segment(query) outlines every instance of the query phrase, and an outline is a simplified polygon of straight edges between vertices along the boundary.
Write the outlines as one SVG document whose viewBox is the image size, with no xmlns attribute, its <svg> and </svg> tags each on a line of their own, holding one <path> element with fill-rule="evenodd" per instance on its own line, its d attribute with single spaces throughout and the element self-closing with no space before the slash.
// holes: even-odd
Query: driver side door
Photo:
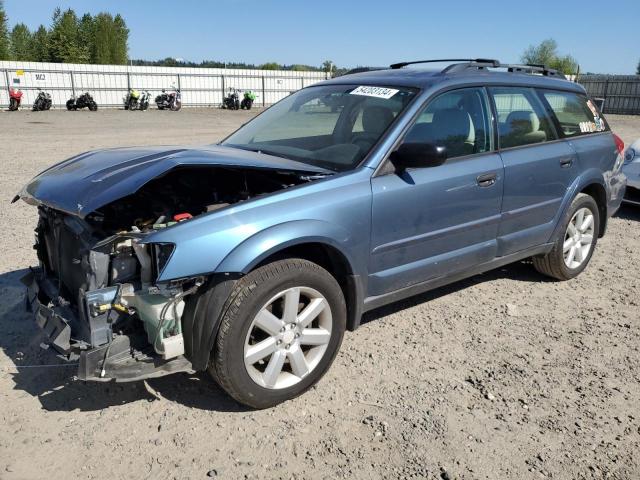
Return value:
<svg viewBox="0 0 640 480">
<path fill-rule="evenodd" d="M 430 101 L 403 138 L 402 143 L 428 143 L 445 147 L 448 153 L 446 162 L 439 166 L 395 171 L 391 168 L 383 168 L 372 180 L 372 226 L 368 289 L 368 296 L 377 296 L 439 277 L 447 276 L 495 258 L 497 250 L 497 238 L 503 190 L 504 170 L 501 158 L 493 149 L 493 122 L 486 91 L 479 87 L 454 90 L 442 94 Z"/>
</svg>

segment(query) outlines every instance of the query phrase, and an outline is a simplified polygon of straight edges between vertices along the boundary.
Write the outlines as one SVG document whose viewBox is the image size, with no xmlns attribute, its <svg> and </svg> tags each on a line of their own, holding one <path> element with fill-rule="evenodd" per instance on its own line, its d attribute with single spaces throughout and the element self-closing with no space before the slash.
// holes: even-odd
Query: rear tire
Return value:
<svg viewBox="0 0 640 480">
<path fill-rule="evenodd" d="M 18 110 L 18 105 L 19 107 L 17 100 L 13 98 L 10 99 L 9 109 L 10 111 L 14 111 Z"/>
<path fill-rule="evenodd" d="M 76 108 L 75 101 L 70 99 L 66 103 L 66 107 L 68 111 L 76 110 Z"/>
<path fill-rule="evenodd" d="M 531 258 L 534 266 L 538 272 L 558 280 L 569 280 L 580 274 L 587 266 L 593 254 L 597 242 L 600 222 L 598 206 L 592 196 L 580 192 L 573 200 L 563 220 L 562 232 L 555 241 L 553 248 L 548 254 Z"/>
<path fill-rule="evenodd" d="M 317 264 L 301 259 L 285 259 L 268 264 L 253 271 L 238 281 L 224 306 L 219 330 L 210 360 L 209 370 L 212 376 L 229 395 L 239 402 L 256 409 L 268 408 L 296 397 L 318 382 L 331 365 L 341 345 L 346 323 L 346 305 L 341 289 L 334 277 Z M 252 360 L 252 348 L 265 342 L 269 345 L 269 352 L 256 360 Z M 271 322 L 266 330 L 262 326 L 264 316 Z M 276 373 L 272 376 L 268 376 L 270 367 Z"/>
<path fill-rule="evenodd" d="M 89 102 L 88 108 L 89 110 L 94 112 L 97 111 L 98 107 L 97 103 L 95 102 L 91 102 L 90 104 Z"/>
</svg>

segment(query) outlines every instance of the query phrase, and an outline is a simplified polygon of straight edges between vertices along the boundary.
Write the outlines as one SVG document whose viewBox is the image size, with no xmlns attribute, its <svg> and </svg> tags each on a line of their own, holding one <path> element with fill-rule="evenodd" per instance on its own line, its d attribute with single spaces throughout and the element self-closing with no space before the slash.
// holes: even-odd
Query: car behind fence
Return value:
<svg viewBox="0 0 640 480">
<path fill-rule="evenodd" d="M 586 88 L 588 94 L 597 101 L 604 114 L 627 114 L 636 115 L 640 114 L 640 75 L 581 75 L 578 81 Z"/>
<path fill-rule="evenodd" d="M 152 100 L 164 89 L 180 88 L 183 106 L 215 106 L 220 105 L 229 88 L 253 91 L 257 97 L 254 105 L 261 106 L 273 104 L 294 91 L 325 79 L 327 75 L 323 72 L 299 71 L 199 68 L 93 65 L 0 61 L 0 105 L 7 106 L 9 102 L 8 92 L 10 87 L 23 90 L 23 108 L 30 107 L 41 89 L 51 94 L 54 107 L 63 107 L 70 97 L 87 91 L 91 93 L 100 107 L 118 107 L 123 105 L 123 97 L 130 88 L 150 91 Z"/>
</svg>

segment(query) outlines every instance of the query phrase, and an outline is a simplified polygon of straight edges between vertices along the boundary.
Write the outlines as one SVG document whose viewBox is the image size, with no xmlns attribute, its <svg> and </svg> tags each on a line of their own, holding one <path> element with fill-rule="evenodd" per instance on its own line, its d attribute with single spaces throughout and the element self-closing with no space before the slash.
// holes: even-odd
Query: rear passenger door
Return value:
<svg viewBox="0 0 640 480">
<path fill-rule="evenodd" d="M 548 242 L 555 226 L 555 218 L 567 190 L 577 175 L 576 154 L 568 143 L 560 140 L 548 108 L 533 88 L 519 87 L 490 87 L 489 91 L 494 105 L 498 129 L 499 150 L 505 169 L 504 191 L 501 220 L 498 235 L 498 256 L 503 256 Z"/>
<path fill-rule="evenodd" d="M 583 94 L 576 92 L 541 90 L 542 97 L 554 114 L 560 134 L 577 153 L 580 173 L 593 168 L 599 172 L 613 170 L 617 158 L 617 152 L 611 131 L 591 100 Z"/>
</svg>

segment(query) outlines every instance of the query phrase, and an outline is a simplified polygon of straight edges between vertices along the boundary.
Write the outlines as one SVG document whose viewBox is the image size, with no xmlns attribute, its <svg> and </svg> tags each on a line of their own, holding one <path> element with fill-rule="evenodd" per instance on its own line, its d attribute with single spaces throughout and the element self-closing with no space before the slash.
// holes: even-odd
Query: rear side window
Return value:
<svg viewBox="0 0 640 480">
<path fill-rule="evenodd" d="M 557 118 L 561 131 L 565 137 L 577 136 L 597 132 L 601 132 L 608 129 L 604 120 L 600 115 L 592 101 L 585 96 L 576 93 L 568 92 L 543 91 L 542 94 Z"/>
<path fill-rule="evenodd" d="M 489 90 L 495 104 L 498 120 L 498 129 L 501 148 L 508 148 L 544 142 L 558 139 L 551 120 L 534 91 L 528 88 L 497 87 Z"/>
</svg>

